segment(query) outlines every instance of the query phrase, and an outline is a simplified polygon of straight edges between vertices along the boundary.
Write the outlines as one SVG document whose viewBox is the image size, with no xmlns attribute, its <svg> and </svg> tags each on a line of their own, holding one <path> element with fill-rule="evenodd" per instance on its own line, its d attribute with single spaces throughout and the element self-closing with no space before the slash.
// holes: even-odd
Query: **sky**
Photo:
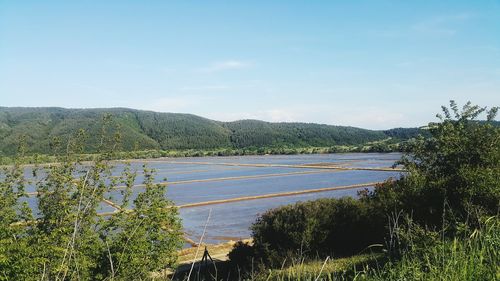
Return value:
<svg viewBox="0 0 500 281">
<path fill-rule="evenodd" d="M 373 129 L 420 126 L 436 120 L 435 114 L 452 99 L 462 104 L 468 101 L 484 106 L 500 106 L 500 1 L 260 1 L 58 1 L 0 0 L 0 106 L 50 106 L 80 108 L 124 107 L 157 111 L 190 113 L 217 120 L 256 119 L 279 122 L 297 121 L 354 126 Z"/>
</svg>

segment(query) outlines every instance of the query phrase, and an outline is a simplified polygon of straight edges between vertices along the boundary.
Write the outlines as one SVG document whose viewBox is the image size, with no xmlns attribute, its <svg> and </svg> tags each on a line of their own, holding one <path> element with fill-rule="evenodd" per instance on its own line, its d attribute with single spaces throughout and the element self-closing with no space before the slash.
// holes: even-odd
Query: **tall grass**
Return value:
<svg viewBox="0 0 500 281">
<path fill-rule="evenodd" d="M 488 218 L 480 228 L 452 239 L 439 239 L 427 247 L 415 244 L 403 251 L 400 259 L 390 261 L 381 254 L 366 254 L 343 258 L 324 261 L 320 260 L 309 262 L 298 262 L 289 267 L 256 273 L 244 278 L 240 276 L 237 280 L 263 280 L 286 281 L 297 280 L 302 281 L 325 280 L 331 281 L 336 280 L 363 280 L 368 281 L 391 280 L 440 280 L 445 281 L 468 280 L 472 281 L 491 280 L 500 280 L 500 221 L 499 216 Z"/>
<path fill-rule="evenodd" d="M 294 280 L 303 281 L 326 280 L 330 281 L 337 280 L 351 280 L 353 279 L 366 268 L 370 265 L 375 266 L 379 260 L 383 260 L 382 254 L 364 254 L 346 258 L 332 259 L 334 260 L 327 259 L 323 261 L 303 262 L 295 264 L 289 267 L 278 270 L 272 270 L 257 276 L 256 280 L 289 281 Z"/>
<path fill-rule="evenodd" d="M 444 240 L 433 246 L 426 249 L 411 250 L 404 253 L 401 260 L 387 263 L 383 268 L 367 271 L 357 277 L 361 280 L 462 280 L 469 280 L 473 281 L 486 280 L 500 280 L 500 221 L 498 216 L 488 218 L 483 226 L 464 237 L 459 237 L 449 240 Z"/>
</svg>

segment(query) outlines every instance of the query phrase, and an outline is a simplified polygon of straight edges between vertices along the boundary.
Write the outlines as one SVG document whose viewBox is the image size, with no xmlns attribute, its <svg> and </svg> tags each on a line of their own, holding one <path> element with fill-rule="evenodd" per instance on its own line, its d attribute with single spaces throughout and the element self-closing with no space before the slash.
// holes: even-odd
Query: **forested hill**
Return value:
<svg viewBox="0 0 500 281">
<path fill-rule="evenodd" d="M 156 149 L 168 150 L 173 149 L 195 149 L 240 148 L 268 146 L 306 147 L 311 146 L 356 145 L 386 139 L 390 137 L 404 139 L 416 135 L 419 130 L 411 129 L 398 129 L 386 131 L 378 131 L 342 126 L 337 126 L 303 123 L 272 123 L 254 120 L 246 120 L 231 122 L 223 122 L 215 121 L 189 114 L 165 113 L 120 108 L 102 109 L 29 108 L 18 108 L 0 107 L 0 155 L 13 155 L 17 150 L 22 137 L 29 153 L 50 153 L 50 143 L 57 137 L 64 143 L 70 136 L 74 136 L 81 128 L 87 132 L 88 138 L 85 152 L 95 152 L 103 124 L 102 117 L 109 113 L 112 117 L 112 124 L 107 128 L 120 128 L 122 149 L 129 151 L 133 150 Z"/>
</svg>

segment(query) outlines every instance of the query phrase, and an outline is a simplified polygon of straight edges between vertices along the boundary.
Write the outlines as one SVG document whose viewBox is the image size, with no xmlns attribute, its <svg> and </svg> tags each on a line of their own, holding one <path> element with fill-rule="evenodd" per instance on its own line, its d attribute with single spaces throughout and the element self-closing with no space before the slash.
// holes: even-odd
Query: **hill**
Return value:
<svg viewBox="0 0 500 281">
<path fill-rule="evenodd" d="M 49 153 L 51 140 L 58 137 L 63 143 L 80 129 L 84 129 L 89 137 L 84 151 L 90 153 L 96 151 L 103 122 L 102 117 L 108 113 L 112 115 L 113 128 L 120 131 L 122 140 L 122 149 L 126 151 L 152 149 L 170 150 L 175 149 L 199 149 L 273 147 L 279 146 L 294 147 L 314 147 L 340 145 L 360 145 L 389 138 L 404 139 L 415 136 L 421 130 L 398 128 L 397 130 L 379 131 L 351 127 L 306 123 L 273 123 L 255 120 L 243 120 L 232 122 L 220 122 L 190 114 L 170 113 L 163 113 L 122 108 L 88 109 L 70 109 L 50 107 L 42 108 L 0 107 L 0 155 L 13 155 L 17 151 L 20 138 L 24 138 L 29 153 Z"/>
</svg>

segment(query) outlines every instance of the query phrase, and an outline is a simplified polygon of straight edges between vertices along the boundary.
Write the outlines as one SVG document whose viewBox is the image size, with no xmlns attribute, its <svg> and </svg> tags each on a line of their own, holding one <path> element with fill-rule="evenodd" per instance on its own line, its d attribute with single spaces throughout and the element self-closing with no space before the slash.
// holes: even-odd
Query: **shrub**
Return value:
<svg viewBox="0 0 500 281">
<path fill-rule="evenodd" d="M 136 175 L 127 165 L 122 174 L 116 177 L 111 164 L 107 159 L 112 158 L 113 150 L 103 151 L 95 161 L 83 164 L 75 157 L 81 150 L 80 141 L 85 140 L 82 130 L 66 147 L 66 153 L 58 155 L 58 164 L 42 167 L 35 165 L 32 171 L 32 177 L 25 177 L 25 168 L 16 163 L 12 166 L 4 167 L 0 173 L 0 280 L 130 280 L 143 279 L 149 276 L 150 272 L 175 265 L 177 252 L 182 245 L 181 225 L 177 210 L 165 196 L 165 186 L 153 184 L 153 171 L 144 167 L 144 179 L 145 191 L 141 193 L 132 201 L 130 197 Z M 98 215 L 102 200 L 108 197 L 109 192 L 116 189 L 119 184 L 123 186 L 123 200 L 119 204 L 116 214 L 106 217 Z M 28 195 L 25 190 L 28 185 L 36 189 L 38 202 L 36 210 L 32 210 L 27 206 Z M 111 144 L 113 148 L 117 141 L 116 135 L 109 139 L 105 133 L 101 140 L 101 145 Z M 128 210 L 132 202 L 135 206 L 135 210 Z"/>
<path fill-rule="evenodd" d="M 382 243 L 385 231 L 382 217 L 377 217 L 380 213 L 371 211 L 366 204 L 351 198 L 342 198 L 340 199 L 323 199 L 299 203 L 271 210 L 263 214 L 252 226 L 253 236 L 256 254 L 267 263 L 273 266 L 280 266 L 286 256 L 291 259 L 309 257 L 344 256 L 358 253 L 374 243 Z"/>
<path fill-rule="evenodd" d="M 358 273 L 358 280 L 468 280 L 472 281 L 483 280 L 498 280 L 499 274 L 500 254 L 498 250 L 500 246 L 500 221 L 497 215 L 481 221 L 478 228 L 470 232 L 462 233 L 451 239 L 439 240 L 441 239 L 434 239 L 432 244 L 427 244 L 427 247 L 409 247 L 403 254 L 402 258 L 397 262 L 389 262 L 384 267 L 364 272 Z M 408 230 L 414 232 L 419 230 Z"/>
<path fill-rule="evenodd" d="M 466 222 L 471 225 L 477 224 L 480 217 L 486 215 L 496 215 L 499 209 L 500 195 L 500 128 L 493 125 L 493 120 L 496 115 L 497 108 L 492 108 L 487 114 L 486 121 L 479 121 L 475 119 L 487 110 L 467 103 L 460 111 L 453 101 L 449 104 L 451 109 L 443 107 L 444 116 L 437 115 L 441 118 L 441 123 L 430 123 L 429 128 L 430 138 L 421 138 L 406 145 L 410 152 L 404 155 L 399 164 L 403 165 L 407 172 L 401 179 L 385 183 L 365 195 L 363 200 L 369 204 L 374 204 L 388 213 L 401 210 L 411 215 L 414 221 L 426 227 L 438 229 L 446 222 L 452 234 L 458 223 Z"/>
<path fill-rule="evenodd" d="M 461 230 L 479 228 L 481 217 L 498 214 L 500 202 L 500 128 L 493 123 L 498 108 L 486 109 L 466 103 L 460 111 L 455 102 L 450 101 L 450 109 L 443 107 L 444 116 L 439 116 L 441 123 L 429 123 L 428 138 L 421 138 L 406 143 L 404 149 L 408 151 L 398 163 L 406 169 L 406 173 L 396 180 L 391 179 L 369 191 L 360 192 L 361 200 L 347 199 L 323 199 L 291 205 L 268 211 L 259 218 L 252 227 L 255 249 L 254 254 L 270 266 L 280 266 L 286 258 L 341 256 L 357 253 L 369 245 L 393 241 L 391 235 L 395 235 L 391 219 L 402 214 L 408 218 L 406 231 L 398 230 L 397 246 L 389 244 L 389 249 L 393 250 L 401 256 L 406 252 L 418 253 L 415 249 L 421 249 L 429 246 L 433 249 L 439 229 L 439 236 L 447 239 L 457 237 Z M 486 121 L 478 121 L 477 119 L 483 112 L 487 112 Z M 425 252 L 418 255 L 424 256 Z"/>
<path fill-rule="evenodd" d="M 246 242 L 238 241 L 233 247 L 232 251 L 228 255 L 231 265 L 232 270 L 233 268 L 233 274 L 244 272 L 248 272 L 252 270 L 252 265 L 259 264 L 259 261 L 253 259 L 256 259 L 255 247 Z"/>
</svg>

